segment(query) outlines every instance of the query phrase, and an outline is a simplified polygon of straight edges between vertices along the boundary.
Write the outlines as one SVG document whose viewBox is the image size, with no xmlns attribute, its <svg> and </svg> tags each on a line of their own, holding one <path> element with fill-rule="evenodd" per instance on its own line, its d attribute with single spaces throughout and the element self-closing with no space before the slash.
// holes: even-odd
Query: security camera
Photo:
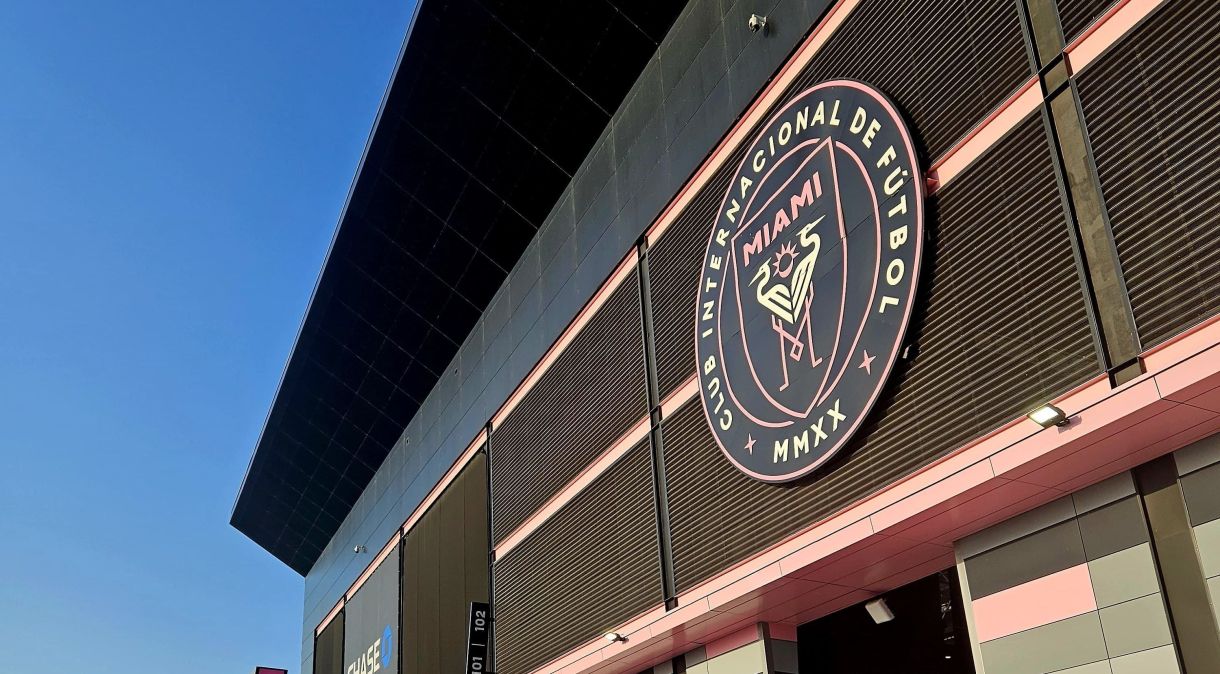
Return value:
<svg viewBox="0 0 1220 674">
<path fill-rule="evenodd" d="M 767 22 L 767 18 L 753 13 L 748 20 L 748 26 L 751 32 L 758 32 L 765 29 Z"/>
</svg>

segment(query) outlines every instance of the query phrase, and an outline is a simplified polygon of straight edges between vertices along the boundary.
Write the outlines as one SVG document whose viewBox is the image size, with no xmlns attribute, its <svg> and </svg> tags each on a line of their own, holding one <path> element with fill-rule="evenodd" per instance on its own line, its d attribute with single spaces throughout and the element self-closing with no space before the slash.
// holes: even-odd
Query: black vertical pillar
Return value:
<svg viewBox="0 0 1220 674">
<path fill-rule="evenodd" d="M 1207 586 L 1173 457 L 1165 456 L 1135 469 L 1134 474 L 1151 534 L 1153 550 L 1183 671 L 1189 674 L 1220 672 L 1220 633 L 1209 599 Z"/>
<path fill-rule="evenodd" d="M 649 439 L 652 451 L 655 502 L 657 517 L 659 551 L 661 562 L 663 597 L 667 610 L 676 607 L 676 587 L 674 578 L 663 443 L 661 406 L 657 371 L 648 258 L 648 247 L 646 238 L 642 238 L 637 245 L 638 262 L 637 271 L 639 286 L 645 355 L 647 387 L 650 423 Z"/>
</svg>

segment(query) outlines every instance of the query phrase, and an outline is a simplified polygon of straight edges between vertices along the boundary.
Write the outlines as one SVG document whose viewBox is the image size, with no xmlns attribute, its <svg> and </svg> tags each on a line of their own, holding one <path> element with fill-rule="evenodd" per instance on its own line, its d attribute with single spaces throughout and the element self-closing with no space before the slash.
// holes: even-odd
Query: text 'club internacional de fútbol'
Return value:
<svg viewBox="0 0 1220 674">
<path fill-rule="evenodd" d="M 602 0 L 575 4 L 420 0 L 305 317 L 232 513 L 232 525 L 306 578 L 301 669 L 310 674 L 606 674 L 1023 673 L 1220 673 L 1220 144 L 1220 14 L 1209 0 Z"/>
</svg>

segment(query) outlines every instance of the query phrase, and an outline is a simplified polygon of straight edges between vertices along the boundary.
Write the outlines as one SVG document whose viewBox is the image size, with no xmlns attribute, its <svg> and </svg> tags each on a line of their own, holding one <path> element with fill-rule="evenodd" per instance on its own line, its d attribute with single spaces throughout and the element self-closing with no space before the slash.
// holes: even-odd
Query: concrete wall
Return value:
<svg viewBox="0 0 1220 674">
<path fill-rule="evenodd" d="M 513 271 L 305 580 L 302 635 L 302 672 L 312 672 L 313 629 L 370 560 L 369 554 L 353 554 L 354 545 L 378 551 L 432 488 L 673 196 L 830 4 L 829 0 L 692 0 L 685 8 Z M 766 33 L 750 33 L 746 23 L 752 12 L 770 17 Z"/>
</svg>

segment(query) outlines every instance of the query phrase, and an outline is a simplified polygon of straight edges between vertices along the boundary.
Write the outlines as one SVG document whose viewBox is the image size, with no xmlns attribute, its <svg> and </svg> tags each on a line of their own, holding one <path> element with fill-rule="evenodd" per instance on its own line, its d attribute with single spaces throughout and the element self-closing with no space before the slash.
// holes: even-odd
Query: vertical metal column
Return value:
<svg viewBox="0 0 1220 674">
<path fill-rule="evenodd" d="M 1031 66 L 1037 72 L 1043 100 L 1042 109 L 1044 124 L 1053 152 L 1057 177 L 1068 216 L 1073 249 L 1097 342 L 1099 355 L 1114 386 L 1120 385 L 1143 373 L 1138 355 L 1142 350 L 1085 123 L 1070 65 L 1064 54 L 1065 43 L 1060 23 L 1056 0 L 1018 0 L 1017 5 L 1022 21 Z"/>
<path fill-rule="evenodd" d="M 657 518 L 659 549 L 661 560 L 663 598 L 667 610 L 676 608 L 677 604 L 673 565 L 662 428 L 662 418 L 656 360 L 648 258 L 647 238 L 641 238 L 636 247 L 638 259 L 637 272 L 639 287 L 643 337 L 645 348 L 646 377 L 650 424 L 649 438 L 652 452 L 655 504 Z"/>
<path fill-rule="evenodd" d="M 1173 457 L 1169 454 L 1133 470 L 1137 487 L 1151 534 L 1152 549 L 1168 609 L 1170 627 L 1174 637 L 1180 662 L 1186 674 L 1220 672 L 1220 631 L 1210 604 L 1207 586 Z"/>
</svg>

